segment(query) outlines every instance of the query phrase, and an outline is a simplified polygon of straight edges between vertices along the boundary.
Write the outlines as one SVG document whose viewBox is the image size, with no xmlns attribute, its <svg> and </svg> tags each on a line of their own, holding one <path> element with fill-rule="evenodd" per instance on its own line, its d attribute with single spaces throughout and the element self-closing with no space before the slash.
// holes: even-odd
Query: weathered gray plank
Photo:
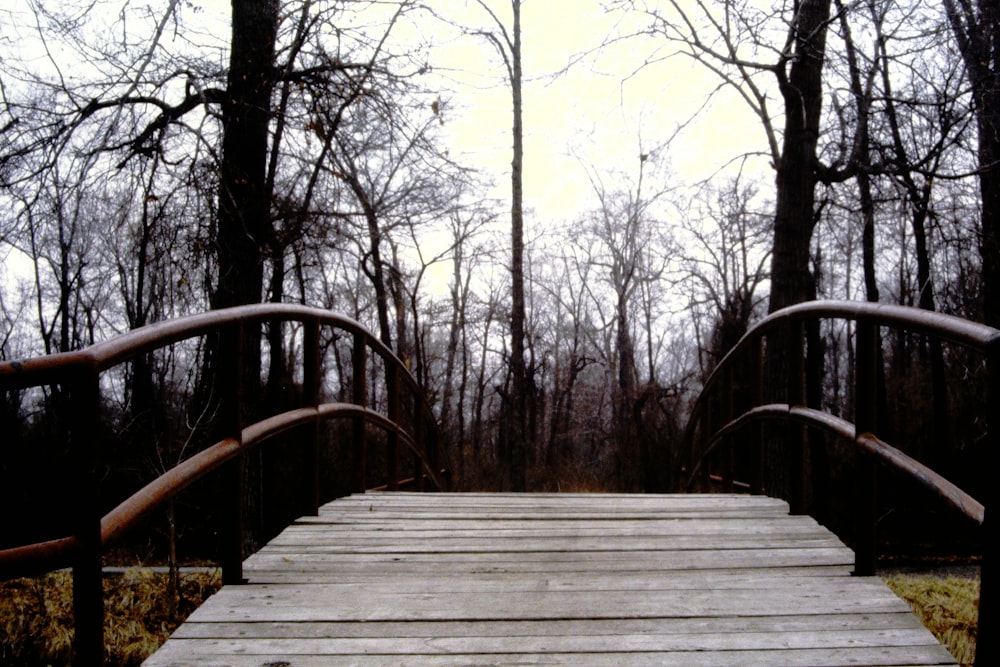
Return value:
<svg viewBox="0 0 1000 667">
<path fill-rule="evenodd" d="M 182 625 L 172 636 L 186 639 L 207 638 L 221 639 L 245 637 L 268 638 L 302 637 L 307 638 L 470 637 L 570 636 L 729 633 L 769 633 L 836 631 L 843 632 L 873 630 L 911 630 L 918 627 L 912 614 L 905 612 L 856 615 L 849 614 L 696 617 L 680 618 L 631 618 L 612 621 L 591 619 L 555 619 L 542 623 L 520 620 L 463 621 L 343 622 L 294 622 L 266 621 L 250 624 L 237 622 L 189 623 Z"/>
<path fill-rule="evenodd" d="M 443 554 L 447 553 L 562 552 L 605 552 L 612 548 L 616 553 L 627 552 L 744 549 L 818 548 L 836 549 L 842 546 L 837 538 L 829 534 L 825 536 L 787 537 L 679 535 L 668 538 L 613 536 L 613 545 L 608 538 L 596 537 L 511 537 L 500 540 L 489 536 L 477 539 L 473 536 L 433 539 L 412 537 L 407 539 L 379 538 L 368 541 L 348 540 L 339 543 L 333 539 L 321 544 L 310 544 L 303 538 L 287 539 L 271 545 L 270 553 L 329 554 L 424 553 Z"/>
<path fill-rule="evenodd" d="M 817 578 L 852 579 L 844 567 L 826 568 L 796 568 L 712 570 L 657 570 L 590 572 L 584 576 L 572 571 L 545 572 L 543 576 L 514 573 L 466 573 L 459 577 L 452 573 L 433 572 L 416 576 L 393 576 L 387 573 L 376 581 L 370 576 L 349 577 L 341 573 L 303 572 L 293 572 L 286 568 L 266 571 L 246 570 L 251 583 L 270 584 L 327 584 L 333 592 L 335 588 L 419 592 L 430 592 L 442 589 L 460 591 L 573 590 L 615 590 L 628 591 L 704 589 L 710 587 L 717 590 L 770 588 L 778 584 L 789 587 L 814 585 Z"/>
<path fill-rule="evenodd" d="M 225 588 L 200 607 L 146 665 L 263 665 L 522 664 L 847 665 L 956 664 L 879 579 L 849 576 L 854 554 L 808 517 L 789 517 L 785 503 L 764 497 L 723 496 L 432 494 L 360 494 L 325 505 L 318 517 L 304 517 L 245 563 L 249 585 Z"/>
<path fill-rule="evenodd" d="M 178 651 L 205 645 L 218 654 L 225 655 L 236 653 L 302 655 L 354 655 L 369 654 L 402 655 L 490 653 L 497 654 L 537 653 L 564 653 L 653 652 L 758 650 L 876 647 L 899 647 L 936 646 L 937 642 L 927 632 L 915 628 L 902 630 L 880 630 L 824 631 L 767 633 L 757 632 L 726 633 L 602 634 L 582 635 L 494 637 L 441 637 L 303 638 L 299 637 L 267 638 L 206 639 L 182 641 Z"/>
<path fill-rule="evenodd" d="M 637 595 L 632 591 L 544 591 L 526 590 L 490 593 L 455 591 L 382 593 L 328 588 L 324 585 L 270 585 L 262 586 L 230 587 L 214 596 L 189 617 L 189 622 L 282 621 L 485 620 L 594 618 L 678 617 L 738 615 L 750 616 L 775 614 L 791 609 L 802 614 L 868 614 L 907 610 L 901 600 L 872 586 L 774 588 L 770 590 L 686 590 L 682 592 L 656 590 Z"/>
<path fill-rule="evenodd" d="M 383 568 L 388 572 L 434 572 L 450 568 L 456 572 L 480 571 L 485 572 L 544 572 L 554 568 L 581 571 L 626 571 L 672 569 L 703 569 L 842 565 L 849 568 L 853 563 L 853 555 L 845 547 L 802 549 L 793 548 L 771 549 L 660 551 L 639 551 L 622 554 L 614 552 L 523 552 L 519 554 L 496 552 L 437 554 L 433 553 L 310 554 L 297 558 L 293 555 L 259 552 L 247 561 L 252 568 L 294 565 L 303 570 L 357 572 Z"/>
<path fill-rule="evenodd" d="M 872 667 L 913 667 L 927 665 L 956 665 L 953 660 L 943 660 L 938 652 L 922 647 L 894 647 L 890 650 L 880 647 L 754 651 L 739 650 L 731 651 L 654 652 L 477 654 L 398 656 L 378 654 L 374 655 L 344 655 L 332 660 L 330 655 L 290 656 L 286 654 L 232 655 L 195 654 L 191 651 L 165 645 L 162 660 L 148 661 L 147 665 L 169 665 L 173 667 L 328 667 L 332 664 L 349 664 L 355 666 L 409 667 L 415 664 L 443 667 L 475 665 L 572 665 L 580 667 L 620 667 L 624 665 L 683 665 L 687 667 L 809 667 L 837 665 L 864 665 Z"/>
</svg>

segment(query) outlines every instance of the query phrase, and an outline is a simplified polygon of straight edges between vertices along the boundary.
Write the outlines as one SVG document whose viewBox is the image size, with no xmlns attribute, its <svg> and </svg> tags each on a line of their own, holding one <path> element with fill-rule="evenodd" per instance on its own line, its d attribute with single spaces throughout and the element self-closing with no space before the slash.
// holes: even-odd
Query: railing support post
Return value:
<svg viewBox="0 0 1000 667">
<path fill-rule="evenodd" d="M 78 541 L 78 548 L 73 560 L 73 604 L 75 632 L 73 649 L 75 665 L 104 665 L 104 640 L 103 629 L 104 615 L 100 494 L 96 470 L 98 459 L 100 407 L 100 391 L 98 370 L 90 365 L 80 369 L 71 382 L 69 392 L 71 414 L 70 433 L 71 458 L 76 470 L 77 489 L 73 500 L 74 522 L 74 533 Z"/>
<path fill-rule="evenodd" d="M 873 576 L 876 570 L 877 550 L 876 522 L 877 518 L 876 462 L 868 455 L 856 452 L 855 512 L 856 520 L 855 568 L 854 574 L 860 576 Z M 876 325 L 859 318 L 856 329 L 855 412 L 855 438 L 865 433 L 875 433 L 877 416 L 878 339 Z"/>
<path fill-rule="evenodd" d="M 735 491 L 735 449 L 732 436 L 727 436 L 724 443 L 718 443 L 726 448 L 721 454 L 721 459 L 723 467 L 722 482 L 723 488 L 730 492 Z M 723 394 L 722 399 L 723 423 L 727 424 L 734 418 L 734 394 L 735 390 L 732 366 L 730 365 L 725 372 L 723 383 Z"/>
<path fill-rule="evenodd" d="M 317 516 L 320 503 L 320 469 L 319 452 L 320 426 L 318 416 L 308 428 L 308 434 L 303 438 L 302 453 L 303 477 L 303 510 L 307 515 Z M 319 346 L 319 321 L 315 318 L 304 320 L 303 341 L 303 406 L 318 408 L 320 383 L 319 374 L 321 364 Z"/>
<path fill-rule="evenodd" d="M 712 401 L 709 397 L 704 411 L 702 429 L 700 433 L 700 448 L 693 462 L 694 466 L 701 466 L 697 478 L 699 486 L 695 490 L 705 493 L 711 491 L 711 478 L 710 474 L 711 464 L 711 457 L 709 450 L 712 435 L 716 427 Z"/>
<path fill-rule="evenodd" d="M 220 394 L 220 432 L 224 438 L 234 438 L 242 446 L 243 410 L 243 388 L 242 383 L 243 361 L 243 327 L 241 322 L 236 322 L 223 328 L 219 336 L 219 370 L 216 377 Z M 223 539 L 221 563 L 223 584 L 242 584 L 246 581 L 243 575 L 243 553 L 244 531 L 243 509 L 244 501 L 245 456 L 241 449 L 238 455 L 223 467 L 223 501 L 225 508 L 221 533 Z"/>
<path fill-rule="evenodd" d="M 416 400 L 414 403 L 414 439 L 417 452 L 415 456 L 414 469 L 414 479 L 418 490 L 423 491 L 424 476 L 423 463 L 426 459 L 433 466 L 432 460 L 427 457 L 429 453 L 426 432 L 425 416 L 419 404 Z"/>
<path fill-rule="evenodd" d="M 366 377 L 367 357 L 367 346 L 365 336 L 359 332 L 354 334 L 352 361 L 353 384 L 352 389 L 352 402 L 361 407 L 365 407 L 367 403 L 367 381 Z M 357 417 L 353 423 L 353 437 L 354 477 L 353 484 L 355 492 L 363 493 L 367 489 L 366 480 L 367 446 L 365 421 L 363 417 Z"/>
<path fill-rule="evenodd" d="M 786 437 L 785 452 L 789 477 L 789 496 L 790 513 L 794 515 L 806 514 L 806 509 L 805 451 L 805 427 L 796 423 L 788 423 L 786 427 Z M 803 343 L 804 329 L 802 321 L 793 318 L 789 320 L 786 332 L 786 345 L 788 364 L 787 402 L 789 406 L 806 406 L 805 396 L 804 347 Z"/>
<path fill-rule="evenodd" d="M 763 449 L 764 443 L 762 429 L 762 425 L 755 425 L 750 427 L 749 445 L 750 449 L 750 461 L 749 482 L 751 494 L 764 494 L 764 454 Z M 763 406 L 763 395 L 762 340 L 758 339 L 756 344 L 751 345 L 748 359 L 749 369 L 748 383 L 753 393 L 751 397 L 752 407 Z"/>
<path fill-rule="evenodd" d="M 389 420 L 398 425 L 400 421 L 399 371 L 395 364 L 387 361 L 386 366 L 387 408 Z M 388 488 L 392 491 L 399 491 L 399 434 L 394 430 L 390 430 L 387 436 L 387 462 Z"/>
</svg>

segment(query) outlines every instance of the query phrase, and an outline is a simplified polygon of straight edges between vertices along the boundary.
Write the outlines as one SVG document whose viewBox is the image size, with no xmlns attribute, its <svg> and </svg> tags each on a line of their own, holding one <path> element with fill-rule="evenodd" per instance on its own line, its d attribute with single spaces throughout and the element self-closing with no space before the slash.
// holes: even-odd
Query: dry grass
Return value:
<svg viewBox="0 0 1000 667">
<path fill-rule="evenodd" d="M 898 596 L 907 601 L 924 624 L 948 649 L 963 667 L 972 665 L 974 661 L 980 591 L 978 578 L 969 578 L 952 576 L 942 577 L 908 574 L 897 574 L 884 577 L 887 584 Z"/>
<path fill-rule="evenodd" d="M 138 665 L 162 644 L 183 618 L 222 585 L 218 573 L 181 574 L 181 593 L 176 618 L 171 619 L 167 591 L 167 575 L 135 568 L 123 574 L 105 578 L 105 640 L 107 665 L 122 666 Z M 0 666 L 69 666 L 72 654 L 73 626 L 72 603 L 72 576 L 68 573 L 55 573 L 44 576 L 0 582 Z"/>
</svg>

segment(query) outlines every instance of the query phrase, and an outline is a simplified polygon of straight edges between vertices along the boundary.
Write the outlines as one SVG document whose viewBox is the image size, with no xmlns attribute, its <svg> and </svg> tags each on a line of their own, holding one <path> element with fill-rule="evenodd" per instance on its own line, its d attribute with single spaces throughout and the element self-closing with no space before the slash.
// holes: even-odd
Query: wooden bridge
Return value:
<svg viewBox="0 0 1000 667">
<path fill-rule="evenodd" d="M 955 665 L 954 659 L 878 577 L 851 577 L 855 555 L 810 517 L 789 515 L 787 503 L 762 496 L 731 495 L 421 494 L 368 493 L 350 496 L 325 505 L 317 517 L 302 518 L 244 563 L 248 584 L 225 587 L 195 612 L 145 665 L 149 667 L 203 666 L 438 665 L 614 665 L 669 664 L 694 666 L 817 665 Z"/>
<path fill-rule="evenodd" d="M 959 319 L 906 308 L 837 302 L 815 302 L 786 309 L 755 325 L 708 379 L 689 423 L 684 470 L 694 486 L 742 487 L 748 494 L 585 495 L 402 493 L 400 487 L 449 489 L 447 457 L 437 442 L 433 415 L 406 366 L 358 323 L 321 310 L 285 305 L 241 307 L 154 325 L 78 352 L 0 364 L 0 391 L 59 383 L 65 393 L 74 479 L 71 533 L 63 538 L 0 550 L 0 578 L 73 567 L 76 665 L 98 665 L 103 657 L 103 548 L 189 486 L 210 475 L 226 490 L 226 511 L 221 514 L 223 589 L 202 606 L 146 664 L 277 667 L 341 664 L 416 664 L 948 665 L 956 663 L 877 577 L 874 466 L 886 464 L 924 487 L 961 516 L 982 526 L 984 549 L 976 665 L 994 665 L 992 565 L 994 532 L 982 503 L 874 435 L 877 328 L 897 327 L 964 345 L 983 355 L 988 377 L 988 420 L 1000 413 L 1000 331 Z M 205 335 L 218 336 L 221 441 L 180 462 L 104 514 L 98 503 L 101 377 L 108 370 L 182 340 Z M 804 475 L 805 428 L 825 430 L 857 446 L 855 552 L 805 515 L 802 488 L 793 486 L 788 503 L 762 496 L 762 448 L 756 421 L 792 422 L 785 448 L 794 455 L 785 464 L 793 482 Z M 290 429 L 299 429 L 301 518 L 248 559 L 243 551 L 243 453 Z M 245 328 L 283 321 L 298 322 L 303 362 L 301 406 L 244 427 L 240 372 Z M 855 424 L 805 406 L 802 394 L 801 331 L 806 318 L 848 318 L 856 326 Z M 347 419 L 355 490 L 371 489 L 375 473 L 386 491 L 355 494 L 320 506 L 321 423 Z M 765 404 L 760 389 L 762 340 L 777 330 L 789 359 L 787 404 Z M 351 340 L 348 372 L 338 366 L 339 390 L 350 402 L 323 402 L 321 325 L 342 330 L 326 341 Z M 368 388 L 370 350 L 381 358 L 382 385 Z M 384 431 L 375 459 L 367 444 L 372 427 Z M 1000 430 L 990 425 L 989 446 L 1000 446 Z M 734 358 L 747 374 L 734 388 Z M 734 446 L 750 452 L 735 469 Z M 750 402 L 735 413 L 734 391 L 746 402 Z"/>
</svg>

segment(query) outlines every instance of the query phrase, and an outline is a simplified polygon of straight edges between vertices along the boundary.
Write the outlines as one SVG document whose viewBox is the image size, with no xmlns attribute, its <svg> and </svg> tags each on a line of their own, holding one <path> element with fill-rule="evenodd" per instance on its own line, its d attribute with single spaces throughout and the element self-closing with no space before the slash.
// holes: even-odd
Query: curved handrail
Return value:
<svg viewBox="0 0 1000 667">
<path fill-rule="evenodd" d="M 269 417 L 244 429 L 240 439 L 226 438 L 189 457 L 151 481 L 102 517 L 101 522 L 101 542 L 106 546 L 118 539 L 179 493 L 243 452 L 284 431 L 319 420 L 342 417 L 363 417 L 366 421 L 389 431 L 395 431 L 412 454 L 419 455 L 416 443 L 400 426 L 379 413 L 364 407 L 346 403 L 328 403 L 315 408 L 300 408 Z M 48 571 L 69 566 L 78 541 L 74 536 L 0 550 L 0 578 Z M 441 489 L 445 486 L 438 473 L 422 460 L 421 465 L 424 473 Z"/>
<path fill-rule="evenodd" d="M 853 441 L 861 450 L 893 468 L 900 471 L 943 500 L 960 514 L 979 526 L 983 526 L 985 515 L 985 506 L 953 483 L 932 469 L 870 433 L 857 434 L 853 423 L 826 412 L 810 408 L 785 404 L 769 404 L 752 408 L 716 431 L 710 442 L 710 449 L 715 448 L 728 436 L 741 429 L 751 422 L 771 419 L 792 421 L 821 428 L 848 441 Z"/>
<path fill-rule="evenodd" d="M 684 432 L 684 442 L 691 443 L 704 411 L 705 403 L 734 360 L 744 355 L 754 346 L 759 346 L 763 337 L 792 321 L 803 321 L 807 319 L 843 319 L 878 327 L 883 326 L 904 329 L 914 333 L 932 336 L 964 346 L 989 355 L 1000 349 L 1000 330 L 955 316 L 906 306 L 839 300 L 818 300 L 793 305 L 771 314 L 751 326 L 748 330 L 714 367 L 693 404 Z"/>
<path fill-rule="evenodd" d="M 448 487 L 446 460 L 442 470 L 437 458 L 437 423 L 416 378 L 391 350 L 356 320 L 321 309 L 292 304 L 258 304 L 213 311 L 148 325 L 78 351 L 0 363 L 0 391 L 68 382 L 80 390 L 70 401 L 79 401 L 76 415 L 93 428 L 100 373 L 157 349 L 209 334 L 236 335 L 246 326 L 270 322 L 298 321 L 306 328 L 303 355 L 305 405 L 241 428 L 181 462 L 143 487 L 102 517 L 79 521 L 71 536 L 0 550 L 0 577 L 23 576 L 73 565 L 75 582 L 78 575 L 88 579 L 88 585 L 74 584 L 77 662 L 97 662 L 102 652 L 101 621 L 100 553 L 107 544 L 121 536 L 184 489 L 277 434 L 295 427 L 343 417 L 355 421 L 355 456 L 361 469 L 359 480 L 364 484 L 364 423 L 378 426 L 390 434 L 391 459 L 400 442 L 416 459 L 421 487 L 425 478 L 440 490 Z M 331 327 L 354 336 L 354 403 L 318 403 L 319 326 Z M 366 407 L 365 363 L 367 347 L 384 360 L 389 398 L 389 416 Z M 399 401 L 394 397 L 401 384 L 413 398 L 413 433 L 398 423 Z M 242 580 L 241 555 L 225 557 L 224 579 Z M 236 387 L 229 401 L 228 414 L 239 414 L 240 390 Z M 389 488 L 396 488 L 395 463 L 390 470 Z M 427 450 L 426 441 L 435 443 L 435 449 Z M 81 627 L 81 609 L 88 619 Z M 80 431 L 94 435 L 85 424 Z M 237 551 L 242 540 L 235 541 Z"/>
<path fill-rule="evenodd" d="M 417 380 L 408 369 L 387 346 L 358 321 L 323 309 L 295 304 L 255 304 L 205 312 L 143 326 L 80 350 L 0 363 L 0 385 L 9 390 L 51 383 L 70 368 L 79 366 L 92 367 L 102 371 L 141 355 L 180 341 L 216 332 L 222 327 L 238 322 L 245 324 L 257 324 L 272 321 L 294 321 L 305 322 L 311 320 L 355 334 L 366 335 L 367 344 L 383 358 L 394 360 L 411 389 L 420 389 Z"/>
<path fill-rule="evenodd" d="M 1000 330 L 953 316 L 910 307 L 847 301 L 812 301 L 785 308 L 754 324 L 713 369 L 694 403 L 684 434 L 691 454 L 699 427 L 703 446 L 695 461 L 688 460 L 689 482 L 708 478 L 707 459 L 732 433 L 752 422 L 767 420 L 791 421 L 830 432 L 855 444 L 865 456 L 856 470 L 859 516 L 856 551 L 856 573 L 873 574 L 876 567 L 874 463 L 885 464 L 934 493 L 950 507 L 979 526 L 984 533 L 980 600 L 987 597 L 992 605 L 994 593 L 986 594 L 994 556 L 993 521 L 986 522 L 986 506 L 992 503 L 992 488 L 984 491 L 990 497 L 981 502 L 932 469 L 878 438 L 874 432 L 877 329 L 884 326 L 952 342 L 985 355 L 988 374 L 990 414 L 989 436 L 992 447 L 1000 446 L 1000 426 L 994 420 L 1000 418 Z M 789 402 L 802 401 L 801 323 L 818 319 L 839 319 L 857 323 L 855 423 L 803 405 L 776 403 L 763 404 L 761 363 L 764 338 L 784 327 L 792 335 L 784 342 L 790 346 Z M 751 354 L 749 388 L 757 393 L 739 415 L 732 414 L 731 383 L 737 359 L 741 359 Z M 994 649 L 991 629 L 995 624 L 992 612 L 980 602 L 976 665 L 992 664 Z M 723 410 L 721 427 L 710 414 L 719 385 L 724 392 L 718 404 Z M 791 498 L 792 511 L 803 511 L 803 501 Z M 761 451 L 758 445 L 753 466 L 760 472 Z M 751 483 L 752 492 L 761 492 L 759 479 Z M 792 444 L 804 444 L 798 436 L 792 438 Z"/>
<path fill-rule="evenodd" d="M 696 400 L 692 414 L 698 414 L 700 404 L 708 395 L 708 390 L 718 382 L 723 372 L 735 358 L 743 354 L 765 335 L 792 320 L 829 318 L 865 322 L 875 326 L 884 326 L 906 329 L 914 333 L 934 336 L 978 350 L 985 353 L 1000 343 L 1000 330 L 955 316 L 916 308 L 887 304 L 838 300 L 818 300 L 793 305 L 778 311 L 753 324 L 732 348 L 728 351 L 711 372 Z M 694 420 L 687 422 L 690 429 Z"/>
</svg>

